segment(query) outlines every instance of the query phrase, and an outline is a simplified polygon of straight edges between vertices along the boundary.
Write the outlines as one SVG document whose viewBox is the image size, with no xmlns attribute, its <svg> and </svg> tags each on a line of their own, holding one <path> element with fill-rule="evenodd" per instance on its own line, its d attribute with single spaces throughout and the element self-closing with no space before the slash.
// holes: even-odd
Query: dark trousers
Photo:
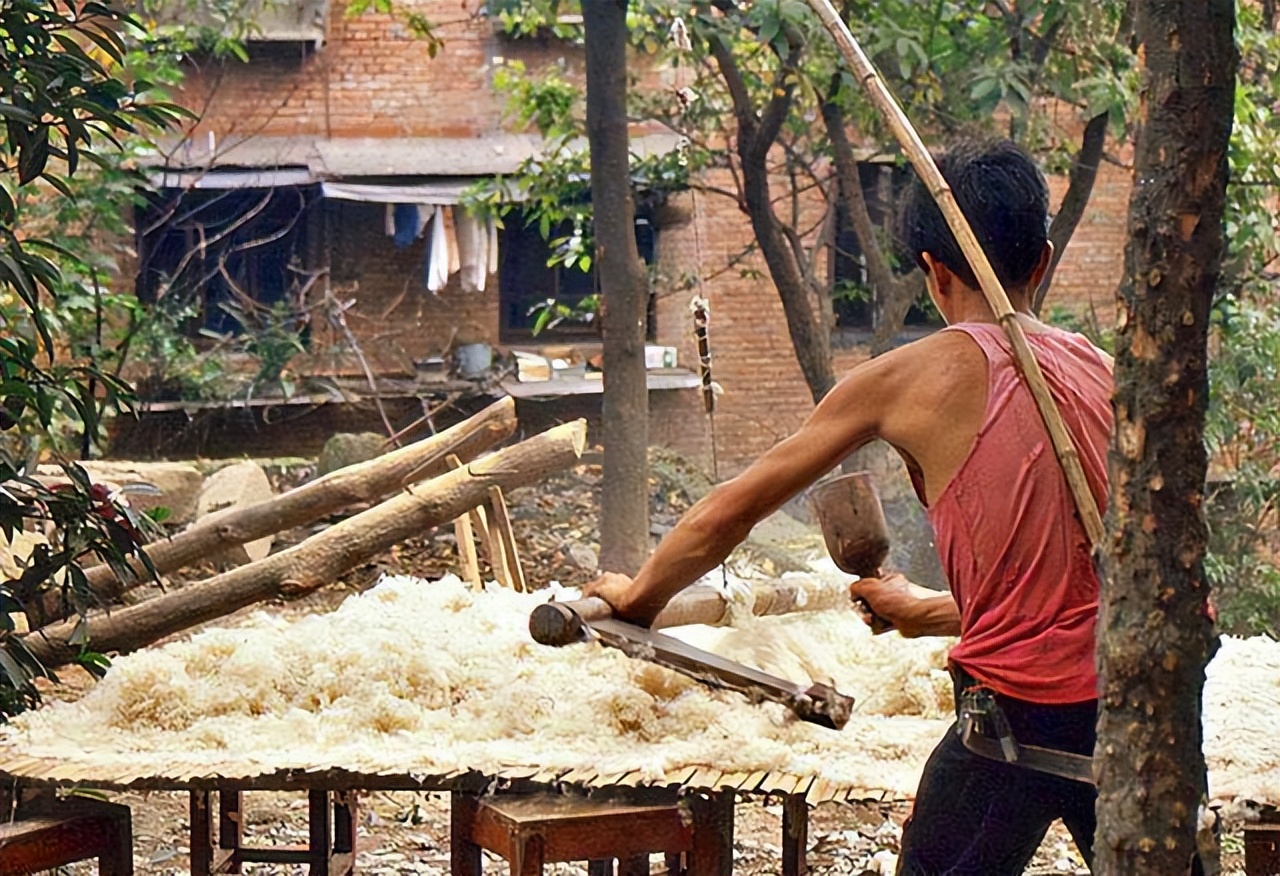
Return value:
<svg viewBox="0 0 1280 876">
<path fill-rule="evenodd" d="M 1054 819 L 1062 819 L 1087 863 L 1092 863 L 1096 792 L 1093 786 L 985 758 L 965 749 L 954 724 L 926 763 L 911 816 L 904 827 L 898 876 L 1019 876 L 1029 864 Z M 1017 742 L 1092 756 L 1096 731 L 1097 701 L 1067 705 L 1034 704 L 997 695 L 996 699 L 1006 715 Z M 957 704 L 963 688 L 973 681 L 956 672 Z"/>
</svg>

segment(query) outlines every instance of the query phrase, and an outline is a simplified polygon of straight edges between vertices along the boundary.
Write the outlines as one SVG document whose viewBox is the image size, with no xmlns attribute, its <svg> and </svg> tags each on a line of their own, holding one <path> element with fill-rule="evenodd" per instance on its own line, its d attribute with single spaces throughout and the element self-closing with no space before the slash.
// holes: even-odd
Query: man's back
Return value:
<svg viewBox="0 0 1280 876">
<path fill-rule="evenodd" d="M 934 525 L 939 553 L 961 613 L 962 642 L 952 651 L 952 661 L 1005 695 L 1043 703 L 1079 702 L 1097 696 L 1093 664 L 1093 636 L 1097 605 L 1097 585 L 1089 545 L 1034 401 L 1015 369 L 1001 327 L 988 323 L 962 323 L 947 330 L 931 347 L 946 345 L 949 365 L 936 364 L 903 399 L 897 434 L 884 436 L 903 451 Z M 1042 327 L 1028 336 L 1076 443 L 1097 502 L 1105 502 L 1105 456 L 1111 424 L 1109 367 L 1099 352 L 1080 336 Z"/>
</svg>

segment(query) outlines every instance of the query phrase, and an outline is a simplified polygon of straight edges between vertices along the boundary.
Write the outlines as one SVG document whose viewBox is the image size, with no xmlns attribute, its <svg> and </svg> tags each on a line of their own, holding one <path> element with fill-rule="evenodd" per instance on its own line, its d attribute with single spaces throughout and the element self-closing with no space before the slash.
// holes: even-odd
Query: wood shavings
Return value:
<svg viewBox="0 0 1280 876">
<path fill-rule="evenodd" d="M 38 771 L 54 760 L 77 776 L 254 776 L 283 770 L 340 768 L 371 774 L 439 776 L 475 771 L 489 775 L 570 776 L 585 783 L 638 784 L 702 781 L 834 800 L 850 788 L 901 796 L 913 794 L 923 762 L 949 725 L 950 689 L 939 681 L 947 643 L 872 636 L 850 610 L 749 619 L 740 630 L 706 630 L 690 635 L 729 657 L 750 652 L 752 638 L 774 636 L 793 673 L 826 675 L 859 700 L 858 712 L 842 733 L 795 721 L 776 705 L 756 705 L 590 643 L 557 649 L 536 646 L 527 634 L 528 613 L 543 597 L 504 590 L 476 594 L 454 577 L 436 583 L 391 577 L 333 612 L 290 622 L 260 613 L 242 628 L 207 630 L 188 639 L 119 659 L 103 681 L 78 702 L 52 704 L 0 728 L 0 763 L 17 764 L 27 757 Z M 1206 704 L 1224 714 L 1205 718 L 1214 792 L 1250 777 L 1277 775 L 1280 744 L 1274 733 L 1280 701 L 1280 646 L 1269 640 L 1227 641 L 1211 669 Z M 1258 683 L 1238 688 L 1235 678 L 1254 671 Z M 1276 791 L 1256 788 L 1255 799 L 1272 799 Z M 1250 739 L 1247 760 L 1238 739 Z"/>
</svg>

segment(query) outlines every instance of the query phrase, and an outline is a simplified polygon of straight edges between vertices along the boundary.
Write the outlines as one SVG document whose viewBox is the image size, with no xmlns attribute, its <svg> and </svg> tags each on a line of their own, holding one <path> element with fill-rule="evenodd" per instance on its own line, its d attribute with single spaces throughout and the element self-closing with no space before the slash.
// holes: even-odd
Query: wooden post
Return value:
<svg viewBox="0 0 1280 876">
<path fill-rule="evenodd" d="M 480 576 L 477 553 L 474 541 L 474 533 L 471 525 L 470 512 L 461 515 L 454 520 L 455 536 L 463 580 L 479 590 L 483 583 Z M 451 453 L 446 459 L 451 470 L 461 467 L 462 463 L 457 455 Z"/>
<path fill-rule="evenodd" d="M 309 795 L 309 835 L 310 869 L 311 876 L 330 876 L 332 824 L 332 814 L 330 810 L 329 792 L 324 790 L 310 790 Z"/>
<path fill-rule="evenodd" d="M 454 790 L 451 795 L 450 842 L 450 876 L 482 876 L 482 858 L 480 846 L 471 841 L 471 837 L 478 808 L 478 801 L 474 795 Z"/>
<path fill-rule="evenodd" d="M 218 848 L 227 853 L 225 867 L 218 869 L 224 869 L 226 873 L 237 874 L 242 873 L 242 862 L 240 858 L 240 852 L 243 842 L 243 796 L 241 791 L 223 788 L 218 791 L 219 812 L 218 827 Z"/>
<path fill-rule="evenodd" d="M 189 848 L 191 876 L 212 876 L 214 869 L 214 850 L 213 821 L 211 811 L 211 792 L 200 790 L 194 790 L 189 793 L 189 819 L 190 837 Z"/>
<path fill-rule="evenodd" d="M 805 795 L 795 794 L 785 796 L 783 805 L 782 828 L 782 876 L 804 876 L 808 873 L 806 857 L 808 833 L 808 806 Z"/>
<path fill-rule="evenodd" d="M 513 531 L 508 509 L 501 488 L 495 486 L 488 489 L 489 498 L 488 509 L 492 525 L 491 534 L 497 538 L 497 545 L 502 553 L 506 570 L 511 586 L 518 592 L 525 592 L 527 589 L 524 575 L 518 555 Z"/>
<path fill-rule="evenodd" d="M 694 796 L 688 801 L 693 817 L 693 844 L 687 859 L 687 876 L 732 876 L 733 862 L 734 791 L 721 791 L 704 796 Z"/>
</svg>

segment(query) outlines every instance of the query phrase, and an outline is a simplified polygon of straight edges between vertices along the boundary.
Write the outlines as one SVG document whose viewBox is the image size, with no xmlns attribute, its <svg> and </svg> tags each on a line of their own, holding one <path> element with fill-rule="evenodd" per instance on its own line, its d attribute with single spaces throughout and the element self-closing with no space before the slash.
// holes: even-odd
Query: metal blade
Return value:
<svg viewBox="0 0 1280 876">
<path fill-rule="evenodd" d="M 803 720 L 833 729 L 843 729 L 851 714 L 854 700 L 823 683 L 805 686 L 729 660 L 659 632 L 615 619 L 588 620 L 587 626 L 603 644 L 617 649 L 630 656 L 663 666 L 714 687 L 742 693 L 754 702 L 769 701 L 782 703 Z"/>
</svg>

